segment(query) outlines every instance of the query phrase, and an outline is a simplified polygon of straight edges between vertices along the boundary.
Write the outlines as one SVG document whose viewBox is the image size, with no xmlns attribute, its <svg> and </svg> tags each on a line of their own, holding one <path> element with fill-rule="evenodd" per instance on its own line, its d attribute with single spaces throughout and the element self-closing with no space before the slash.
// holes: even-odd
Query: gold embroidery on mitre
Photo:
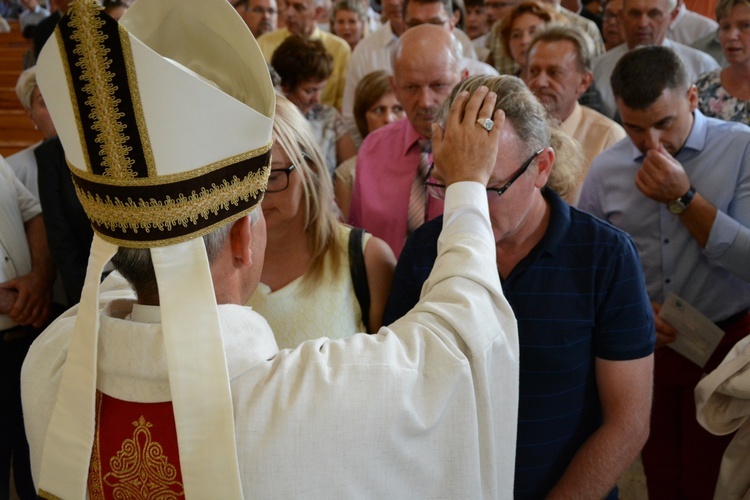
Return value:
<svg viewBox="0 0 750 500">
<path fill-rule="evenodd" d="M 119 109 L 120 100 L 115 98 L 116 87 L 112 82 L 114 75 L 109 69 L 112 62 L 108 55 L 110 49 L 105 46 L 106 35 L 100 30 L 105 21 L 96 15 L 101 8 L 96 2 L 83 2 L 69 12 L 72 31 L 71 39 L 78 43 L 72 52 L 81 58 L 75 63 L 82 71 L 81 79 L 84 83 L 82 90 L 88 97 L 85 104 L 92 109 L 89 118 L 93 120 L 92 129 L 98 133 L 94 141 L 100 145 L 104 175 L 116 178 L 134 178 L 136 175 L 132 168 L 134 161 L 129 155 L 130 147 L 125 144 L 130 139 L 125 134 L 126 125 L 120 121 L 124 114 Z"/>
<path fill-rule="evenodd" d="M 82 169 L 71 163 L 66 156 L 66 163 L 75 176 L 103 186 L 127 186 L 136 189 L 141 186 L 159 186 L 194 179 L 241 162 L 250 160 L 266 153 L 272 148 L 272 141 L 267 144 L 249 151 L 226 158 L 209 164 L 184 171 L 171 174 L 155 175 L 147 177 L 138 177 L 129 179 L 105 177 Z"/>
<path fill-rule="evenodd" d="M 164 453 L 161 444 L 153 442 L 150 429 L 153 425 L 142 416 L 132 424 L 136 427 L 132 439 L 123 441 L 120 451 L 110 459 L 111 472 L 105 475 L 104 480 L 113 490 L 114 498 L 167 499 L 179 498 L 184 496 L 183 484 L 177 480 L 178 472 L 176 467 L 169 463 L 169 459 Z"/>
<path fill-rule="evenodd" d="M 127 79 L 133 105 L 133 110 L 135 119 L 140 136 L 141 148 L 146 164 L 148 175 L 149 177 L 157 175 L 156 167 L 149 136 L 147 131 L 146 122 L 141 103 L 140 93 L 134 61 L 128 31 L 120 24 L 119 29 L 123 59 L 127 74 Z"/>
<path fill-rule="evenodd" d="M 112 230 L 118 229 L 137 231 L 142 229 L 149 233 L 152 228 L 167 231 L 178 225 L 188 227 L 190 223 L 196 224 L 200 216 L 207 220 L 212 212 L 215 216 L 221 210 L 227 210 L 231 205 L 238 206 L 241 200 L 247 201 L 263 192 L 268 174 L 268 166 L 256 172 L 249 172 L 243 180 L 235 176 L 229 181 L 225 179 L 218 185 L 214 184 L 208 188 L 202 187 L 199 192 L 193 191 L 188 195 L 181 194 L 176 198 L 167 197 L 163 200 L 146 200 L 142 198 L 122 200 L 116 197 L 102 199 L 97 195 L 84 191 L 76 186 L 77 195 L 90 220 Z"/>
<path fill-rule="evenodd" d="M 58 44 L 58 48 L 60 53 L 60 57 L 63 62 L 62 66 L 65 74 L 71 104 L 77 102 L 73 81 L 73 77 L 68 62 L 68 58 L 62 33 L 59 27 L 54 31 Z M 80 142 L 81 150 L 85 152 L 87 147 L 86 145 L 84 128 L 80 116 L 80 111 L 77 105 L 73 104 L 72 109 L 77 130 L 78 136 Z M 88 154 L 83 154 L 86 170 L 91 172 L 92 170 Z"/>
</svg>

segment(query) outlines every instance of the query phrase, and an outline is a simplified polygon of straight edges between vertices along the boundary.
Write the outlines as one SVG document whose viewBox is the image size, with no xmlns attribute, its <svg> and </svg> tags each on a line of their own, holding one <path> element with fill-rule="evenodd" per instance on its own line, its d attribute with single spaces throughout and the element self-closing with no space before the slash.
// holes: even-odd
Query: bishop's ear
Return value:
<svg viewBox="0 0 750 500">
<path fill-rule="evenodd" d="M 232 224 L 229 235 L 229 243 L 234 260 L 238 263 L 245 265 L 252 265 L 252 254 L 251 245 L 253 237 L 250 216 L 246 216 L 239 219 Z"/>
</svg>

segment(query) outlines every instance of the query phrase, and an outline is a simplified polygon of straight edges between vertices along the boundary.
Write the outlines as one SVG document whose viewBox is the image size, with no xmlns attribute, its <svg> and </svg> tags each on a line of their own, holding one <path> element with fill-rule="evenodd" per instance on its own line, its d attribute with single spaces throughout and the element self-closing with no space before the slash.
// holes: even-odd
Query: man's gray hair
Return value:
<svg viewBox="0 0 750 500">
<path fill-rule="evenodd" d="M 471 94 L 481 86 L 485 86 L 498 95 L 494 110 L 500 109 L 504 111 L 507 121 L 511 123 L 521 143 L 527 149 L 526 153 L 529 154 L 551 145 L 551 128 L 549 119 L 546 111 L 542 104 L 519 78 L 508 75 L 495 76 L 479 75 L 464 80 L 456 86 L 444 103 L 437 118 L 437 122 L 444 127 L 450 108 L 456 97 L 462 91 L 467 91 Z"/>
<path fill-rule="evenodd" d="M 36 73 L 36 69 L 34 65 L 21 73 L 17 81 L 15 89 L 16 94 L 23 107 L 27 110 L 31 110 L 33 91 L 37 86 Z"/>
<path fill-rule="evenodd" d="M 678 4 L 678 0 L 665 0 L 667 4 L 668 9 L 670 13 L 675 9 L 676 9 Z M 623 8 L 625 8 L 625 6 L 628 2 L 630 0 L 623 0 Z"/>
<path fill-rule="evenodd" d="M 147 296 L 154 298 L 158 298 L 158 287 L 151 257 L 150 249 L 146 248 L 141 249 L 120 247 L 112 259 L 112 263 L 115 269 L 131 284 L 139 298 Z M 203 240 L 208 258 L 209 263 L 212 264 L 227 244 L 229 233 L 233 224 L 229 223 L 203 236 Z M 253 226 L 260 220 L 261 214 L 260 203 L 248 215 Z"/>
<path fill-rule="evenodd" d="M 591 72 L 593 68 L 592 61 L 592 55 L 594 52 L 594 44 L 591 37 L 576 26 L 553 23 L 535 33 L 527 52 L 531 52 L 532 48 L 539 42 L 553 43 L 554 42 L 569 41 L 574 45 L 578 67 L 581 72 Z"/>
</svg>

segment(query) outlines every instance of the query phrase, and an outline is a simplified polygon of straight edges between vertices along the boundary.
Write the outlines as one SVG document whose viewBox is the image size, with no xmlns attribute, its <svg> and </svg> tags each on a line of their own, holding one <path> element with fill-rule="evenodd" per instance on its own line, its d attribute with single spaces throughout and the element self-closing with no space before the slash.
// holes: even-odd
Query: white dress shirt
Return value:
<svg viewBox="0 0 750 500">
<path fill-rule="evenodd" d="M 668 29 L 667 38 L 679 43 L 686 45 L 691 45 L 700 38 L 714 32 L 718 29 L 718 23 L 714 20 L 692 11 L 691 11 L 682 3 L 678 8 L 678 13 Z"/>
<path fill-rule="evenodd" d="M 14 174 L 11 168 L 4 159 L 0 156 L 0 283 L 28 274 L 32 268 L 32 263 L 24 223 L 37 215 L 41 214 L 41 206 L 34 196 L 21 182 Z M 0 314 L 0 331 L 12 327 L 17 324 L 6 314 Z"/>
</svg>

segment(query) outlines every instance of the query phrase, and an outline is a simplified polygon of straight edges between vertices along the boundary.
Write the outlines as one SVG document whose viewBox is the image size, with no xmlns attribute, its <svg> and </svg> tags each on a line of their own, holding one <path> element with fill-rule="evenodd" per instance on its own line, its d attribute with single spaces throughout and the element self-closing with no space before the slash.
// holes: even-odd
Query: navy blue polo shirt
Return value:
<svg viewBox="0 0 750 500">
<path fill-rule="evenodd" d="M 549 189 L 542 191 L 551 208 L 549 226 L 543 238 L 502 283 L 503 290 L 517 318 L 520 344 L 520 392 L 514 497 L 541 499 L 559 480 L 578 449 L 601 423 L 601 410 L 595 377 L 594 357 L 610 360 L 627 360 L 641 358 L 653 353 L 655 340 L 654 320 L 636 247 L 626 233 L 567 204 Z M 384 319 L 386 325 L 401 317 L 417 303 L 422 286 L 434 264 L 442 221 L 442 216 L 418 228 L 409 238 L 399 259 Z"/>
</svg>

